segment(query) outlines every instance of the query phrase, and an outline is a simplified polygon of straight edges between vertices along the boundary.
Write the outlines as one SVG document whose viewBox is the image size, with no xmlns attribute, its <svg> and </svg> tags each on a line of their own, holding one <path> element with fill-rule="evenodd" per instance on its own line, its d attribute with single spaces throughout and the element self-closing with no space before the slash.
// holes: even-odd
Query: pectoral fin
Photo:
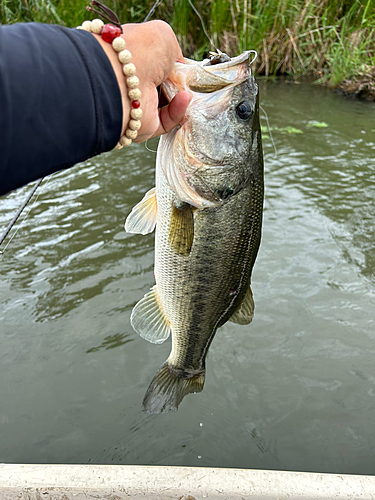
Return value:
<svg viewBox="0 0 375 500">
<path fill-rule="evenodd" d="M 180 255 L 189 255 L 193 243 L 194 235 L 194 221 L 192 207 L 186 203 L 181 203 L 179 207 L 174 206 L 173 204 L 169 229 L 169 242 L 173 250 Z"/>
<path fill-rule="evenodd" d="M 234 323 L 242 325 L 247 325 L 252 321 L 254 312 L 254 302 L 251 287 L 249 286 L 247 290 L 244 298 L 239 308 L 235 312 L 229 320 Z"/>
<path fill-rule="evenodd" d="M 157 291 L 157 286 L 155 285 L 135 306 L 132 311 L 130 319 L 133 329 L 144 339 L 152 343 L 159 344 L 165 341 L 170 336 L 170 325 L 163 312 Z"/>
<path fill-rule="evenodd" d="M 135 233 L 144 235 L 152 232 L 155 228 L 157 215 L 157 210 L 156 189 L 153 188 L 147 192 L 142 200 L 138 204 L 134 206 L 131 212 L 125 222 L 125 230 L 130 233 Z"/>
</svg>

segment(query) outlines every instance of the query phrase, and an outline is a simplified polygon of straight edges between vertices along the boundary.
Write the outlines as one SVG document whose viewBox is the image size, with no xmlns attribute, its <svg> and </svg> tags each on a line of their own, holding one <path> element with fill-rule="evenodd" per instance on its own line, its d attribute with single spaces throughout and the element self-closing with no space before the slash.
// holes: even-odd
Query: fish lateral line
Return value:
<svg viewBox="0 0 375 500">
<path fill-rule="evenodd" d="M 193 96 L 185 114 L 185 122 L 160 138 L 156 162 L 156 177 L 158 210 L 155 243 L 155 276 L 157 285 L 135 306 L 131 318 L 133 328 L 144 338 L 155 343 L 163 342 L 171 333 L 172 347 L 169 358 L 159 369 L 149 385 L 141 409 L 152 415 L 176 410 L 186 394 L 203 390 L 205 375 L 204 365 L 209 348 L 218 328 L 229 321 L 242 325 L 248 325 L 253 317 L 254 303 L 250 286 L 251 274 L 259 246 L 261 230 L 263 198 L 263 161 L 260 138 L 258 89 L 249 66 L 251 51 L 228 61 L 219 54 L 213 65 L 202 68 L 202 63 L 193 62 L 185 64 L 177 63 L 168 80 L 161 85 L 168 102 L 181 90 L 188 90 Z"/>
</svg>

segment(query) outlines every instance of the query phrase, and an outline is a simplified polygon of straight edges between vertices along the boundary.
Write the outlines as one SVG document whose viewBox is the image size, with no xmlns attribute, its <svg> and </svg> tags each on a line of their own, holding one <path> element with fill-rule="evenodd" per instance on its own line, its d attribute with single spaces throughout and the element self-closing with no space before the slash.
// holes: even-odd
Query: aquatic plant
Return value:
<svg viewBox="0 0 375 500">
<path fill-rule="evenodd" d="M 308 122 L 307 125 L 308 128 L 327 128 L 328 126 L 328 124 L 324 122 L 320 122 L 313 120 Z"/>
<path fill-rule="evenodd" d="M 256 49 L 259 55 L 254 67 L 257 73 L 267 75 L 292 75 L 296 78 L 309 75 L 319 78 L 319 82 L 341 87 L 347 92 L 368 93 L 375 96 L 375 0 L 209 0 L 159 0 L 152 17 L 162 19 L 170 23 L 176 32 L 184 52 L 188 57 L 199 58 L 213 48 L 202 26 L 201 17 L 210 38 L 215 46 L 232 56 L 245 49 Z M 0 0 L 0 23 L 35 20 L 45 22 L 59 22 L 69 26 L 79 25 L 88 15 L 85 9 L 86 0 L 52 0 L 4 0 Z M 116 11 L 124 22 L 142 22 L 154 4 L 154 0 L 131 0 L 121 3 L 116 0 L 109 0 L 108 5 Z"/>
</svg>

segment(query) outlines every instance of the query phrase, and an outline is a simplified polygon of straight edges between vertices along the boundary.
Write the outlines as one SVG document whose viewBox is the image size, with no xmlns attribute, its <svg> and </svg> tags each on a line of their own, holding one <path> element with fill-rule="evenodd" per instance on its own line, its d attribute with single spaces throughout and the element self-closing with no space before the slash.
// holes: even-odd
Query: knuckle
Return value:
<svg viewBox="0 0 375 500">
<path fill-rule="evenodd" d="M 177 40 L 173 31 L 169 24 L 161 20 L 150 21 L 150 27 L 153 31 L 153 35 L 158 42 L 163 45 L 172 44 L 170 43 L 176 44 Z"/>
</svg>

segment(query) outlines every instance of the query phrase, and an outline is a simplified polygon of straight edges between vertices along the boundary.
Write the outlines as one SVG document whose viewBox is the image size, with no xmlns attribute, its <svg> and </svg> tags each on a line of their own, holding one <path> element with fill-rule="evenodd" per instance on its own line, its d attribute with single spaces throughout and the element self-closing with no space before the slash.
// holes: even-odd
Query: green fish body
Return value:
<svg viewBox="0 0 375 500">
<path fill-rule="evenodd" d="M 125 226 L 128 231 L 146 234 L 156 226 L 155 247 L 155 274 L 156 284 L 134 308 L 131 317 L 132 326 L 143 338 L 155 343 L 163 342 L 172 333 L 172 351 L 150 384 L 143 402 L 143 410 L 152 414 L 176 410 L 185 394 L 202 391 L 205 377 L 205 358 L 217 329 L 229 320 L 239 324 L 248 324 L 252 321 L 254 306 L 250 283 L 252 270 L 260 244 L 263 203 L 263 164 L 259 118 L 258 88 L 250 72 L 248 55 L 243 54 L 230 62 L 206 68 L 202 65 L 178 64 L 164 90 L 169 99 L 181 88 L 191 91 L 192 97 L 183 125 L 162 137 L 158 149 L 156 169 L 156 185 L 134 209 L 128 218 Z"/>
</svg>

